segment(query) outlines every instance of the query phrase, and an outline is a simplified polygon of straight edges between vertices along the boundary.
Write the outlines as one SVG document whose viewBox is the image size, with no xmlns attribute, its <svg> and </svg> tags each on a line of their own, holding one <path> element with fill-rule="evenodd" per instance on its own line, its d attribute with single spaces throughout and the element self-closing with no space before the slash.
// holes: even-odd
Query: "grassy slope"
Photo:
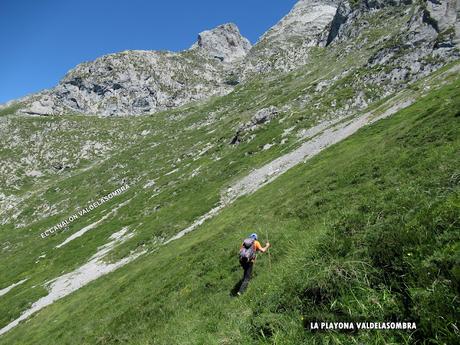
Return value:
<svg viewBox="0 0 460 345">
<path fill-rule="evenodd" d="M 327 150 L 307 163 L 293 169 L 252 196 L 243 198 L 195 232 L 101 279 L 48 308 L 1 338 L 0 344 L 219 344 L 368 343 L 379 344 L 412 342 L 418 339 L 435 343 L 453 343 L 458 336 L 453 325 L 459 317 L 458 293 L 460 276 L 458 219 L 460 198 L 458 161 L 460 144 L 459 126 L 460 84 L 458 80 L 392 117 L 366 128 L 347 140 Z M 241 274 L 235 255 L 241 238 L 254 229 L 262 234 L 268 229 L 273 245 L 271 270 L 266 257 L 259 258 L 255 276 L 246 295 L 239 299 L 229 296 Z M 315 319 L 340 320 L 413 320 L 418 322 L 418 332 L 360 332 L 353 335 L 341 333 L 311 333 L 303 327 Z"/>
<path fill-rule="evenodd" d="M 379 48 L 372 43 L 378 37 L 385 41 L 394 35 L 398 35 L 398 29 L 409 17 L 394 15 L 394 9 L 385 9 L 377 14 L 365 16 L 356 26 L 365 26 L 353 43 L 359 42 L 362 46 L 359 50 L 351 49 L 344 57 L 345 42 L 327 49 L 315 48 L 308 64 L 298 70 L 286 75 L 274 75 L 257 79 L 239 86 L 228 97 L 217 97 L 203 105 L 195 105 L 183 107 L 174 111 L 157 114 L 152 118 L 106 119 L 90 118 L 83 116 L 71 116 L 36 118 L 24 117 L 11 117 L 6 120 L 11 122 L 7 130 L 2 131 L 0 125 L 0 159 L 15 166 L 16 183 L 12 185 L 5 183 L 3 174 L 0 175 L 0 183 L 7 193 L 23 194 L 36 187 L 56 178 L 57 173 L 51 168 L 52 163 L 68 159 L 72 166 L 71 173 L 105 156 L 90 153 L 87 160 L 78 157 L 86 141 L 98 141 L 112 153 L 124 149 L 141 141 L 138 134 L 146 129 L 151 131 L 147 139 L 142 141 L 143 145 L 153 142 L 164 144 L 156 150 L 150 150 L 149 155 L 166 156 L 171 148 L 176 152 L 183 153 L 183 147 L 191 147 L 201 139 L 205 145 L 206 140 L 219 145 L 217 151 L 221 151 L 232 137 L 238 125 L 247 120 L 262 108 L 274 105 L 280 108 L 289 105 L 288 109 L 282 111 L 283 115 L 288 115 L 283 124 L 277 124 L 276 130 L 259 135 L 247 148 L 247 152 L 259 153 L 264 144 L 281 141 L 280 135 L 284 129 L 294 126 L 296 130 L 309 127 L 319 119 L 329 116 L 334 116 L 338 107 L 346 101 L 351 101 L 363 90 L 367 93 L 374 91 L 361 84 L 354 84 L 351 76 L 358 73 L 371 74 L 379 71 L 363 67 L 367 61 Z M 33 166 L 45 175 L 40 178 L 31 178 L 24 175 L 23 164 L 18 164 L 19 158 L 27 157 L 33 152 L 32 158 L 40 157 Z M 210 114 L 215 114 L 217 122 L 217 132 L 212 135 L 205 135 L 211 129 L 216 129 L 215 126 L 203 126 L 202 131 L 193 130 L 184 132 L 185 127 L 204 122 Z M 262 152 L 262 154 L 248 157 L 241 168 L 276 156 L 271 152 Z M 14 135 L 19 137 L 13 151 L 5 149 Z M 315 89 L 319 82 L 330 80 L 332 84 L 319 91 Z M 381 25 L 367 27 L 370 19 L 382 21 Z M 44 133 L 43 143 L 38 143 L 34 135 Z M 52 158 L 44 159 L 45 152 L 51 154 Z M 8 114 L 12 109 L 4 109 L 2 113 Z M 331 107 L 331 101 L 337 103 L 335 107 Z M 48 127 L 53 127 L 53 131 L 46 131 Z M 158 167 L 164 162 L 155 162 Z M 131 154 L 139 155 L 134 149 Z M 27 203 L 33 206 L 35 200 Z M 119 154 L 118 160 L 123 159 Z M 170 159 L 177 158 L 173 155 Z"/>
<path fill-rule="evenodd" d="M 38 150 L 31 156 L 38 157 L 37 168 L 45 174 L 39 178 L 25 177 L 22 167 L 14 171 L 18 182 L 4 189 L 26 199 L 20 205 L 7 212 L 10 216 L 19 211 L 17 219 L 1 226 L 0 237 L 2 252 L 0 286 L 5 287 L 21 279 L 30 279 L 0 300 L 0 325 L 5 325 L 45 292 L 41 286 L 47 281 L 72 270 L 84 263 L 111 234 L 128 225 L 136 236 L 116 251 L 115 256 L 120 257 L 139 247 L 155 248 L 159 238 L 167 238 L 186 227 L 195 219 L 215 206 L 222 190 L 237 178 L 299 145 L 296 136 L 297 131 L 307 128 L 326 115 L 317 105 L 328 109 L 328 104 L 323 104 L 321 95 L 326 93 L 339 99 L 334 90 L 350 87 L 333 82 L 332 91 L 314 92 L 316 84 L 328 74 L 331 78 L 353 68 L 359 68 L 376 49 L 369 43 L 365 49 L 352 51 L 345 59 L 341 59 L 342 47 L 317 50 L 308 65 L 287 75 L 255 80 L 240 86 L 226 97 L 217 97 L 206 103 L 187 106 L 173 111 L 155 114 L 151 117 L 111 119 L 90 118 L 81 116 L 44 117 L 4 116 L 6 127 L 0 147 L 0 158 L 7 163 L 16 163 L 29 156 L 31 147 Z M 128 192 L 72 223 L 68 230 L 45 240 L 40 239 L 39 234 L 49 227 L 55 225 L 87 204 L 116 189 L 122 184 L 124 178 L 132 187 Z M 281 111 L 280 120 L 271 122 L 252 133 L 256 137 L 235 147 L 228 144 L 240 124 L 248 120 L 258 110 L 272 105 L 289 108 Z M 72 233 L 97 220 L 118 204 L 131 198 L 130 204 L 98 227 L 60 250 L 53 248 Z M 404 17 L 392 17 L 391 11 L 378 14 L 386 17 L 385 28 L 368 28 L 362 32 L 362 40 L 377 32 L 384 36 L 399 26 Z M 93 152 L 88 160 L 77 158 L 87 139 L 98 141 L 110 148 L 110 153 L 99 155 Z M 49 165 L 65 158 L 69 160 L 73 168 L 56 173 Z M 294 131 L 285 137 L 287 143 L 281 144 L 283 130 L 293 127 Z M 197 156 L 210 142 L 213 148 L 200 157 Z M 153 188 L 142 188 L 149 180 L 155 180 L 156 184 Z M 35 142 L 34 135 L 41 131 L 43 138 L 41 143 Z M 262 149 L 266 143 L 279 143 L 268 150 Z M 12 142 L 16 143 L 13 150 L 3 149 Z M 216 117 L 213 123 L 205 124 L 212 114 Z M 57 208 L 51 215 L 46 205 Z M 311 95 L 313 100 L 305 103 L 303 98 Z M 178 173 L 164 175 L 178 167 Z M 199 174 L 192 178 L 192 172 L 199 168 Z M 144 130 L 151 132 L 144 137 L 140 135 Z"/>
</svg>

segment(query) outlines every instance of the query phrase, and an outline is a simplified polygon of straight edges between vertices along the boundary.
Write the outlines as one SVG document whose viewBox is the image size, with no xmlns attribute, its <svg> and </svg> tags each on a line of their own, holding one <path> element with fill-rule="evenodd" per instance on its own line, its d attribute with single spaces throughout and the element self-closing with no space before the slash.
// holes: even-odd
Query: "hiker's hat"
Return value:
<svg viewBox="0 0 460 345">
<path fill-rule="evenodd" d="M 259 239 L 258 238 L 258 235 L 256 233 L 252 233 L 250 236 L 250 238 L 254 239 L 255 240 Z"/>
</svg>

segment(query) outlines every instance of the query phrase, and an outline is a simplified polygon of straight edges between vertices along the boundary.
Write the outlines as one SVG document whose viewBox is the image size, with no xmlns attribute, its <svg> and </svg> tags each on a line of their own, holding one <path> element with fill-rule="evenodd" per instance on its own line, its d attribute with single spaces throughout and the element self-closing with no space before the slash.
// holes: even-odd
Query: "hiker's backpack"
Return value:
<svg viewBox="0 0 460 345">
<path fill-rule="evenodd" d="M 239 258 L 240 262 L 246 263 L 254 259 L 256 254 L 254 248 L 254 242 L 255 240 L 251 238 L 248 238 L 243 241 L 243 244 L 239 254 Z"/>
</svg>

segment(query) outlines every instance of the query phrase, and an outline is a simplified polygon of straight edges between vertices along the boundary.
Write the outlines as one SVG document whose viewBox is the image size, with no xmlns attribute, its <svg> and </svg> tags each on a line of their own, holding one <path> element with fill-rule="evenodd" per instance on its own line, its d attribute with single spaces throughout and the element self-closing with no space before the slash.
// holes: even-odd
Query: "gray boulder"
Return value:
<svg viewBox="0 0 460 345">
<path fill-rule="evenodd" d="M 270 106 L 270 107 L 262 109 L 256 112 L 248 122 L 240 126 L 231 141 L 230 144 L 234 145 L 240 143 L 245 133 L 251 132 L 257 129 L 262 125 L 268 123 L 273 119 L 277 117 L 280 113 L 278 109 L 274 106 Z"/>
</svg>

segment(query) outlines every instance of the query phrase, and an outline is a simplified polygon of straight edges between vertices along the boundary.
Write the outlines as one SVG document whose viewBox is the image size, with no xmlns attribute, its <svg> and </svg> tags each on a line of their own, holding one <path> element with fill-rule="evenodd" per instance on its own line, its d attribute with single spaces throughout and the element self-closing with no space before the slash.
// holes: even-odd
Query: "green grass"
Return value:
<svg viewBox="0 0 460 345">
<path fill-rule="evenodd" d="M 8 107 L 6 107 L 0 110 L 0 117 L 8 115 L 13 114 L 18 110 L 20 109 L 22 105 L 21 103 L 17 103 L 17 104 L 12 105 Z"/>
<path fill-rule="evenodd" d="M 360 344 L 401 344 L 408 343 L 453 344 L 458 338 L 457 322 L 460 309 L 458 298 L 460 263 L 459 215 L 460 208 L 459 180 L 460 118 L 460 81 L 456 80 L 394 116 L 361 130 L 357 134 L 325 151 L 308 162 L 293 169 L 253 195 L 244 197 L 185 238 L 164 246 L 114 273 L 102 278 L 40 312 L 29 321 L 0 338 L 0 344 Z M 231 292 L 241 275 L 236 256 L 240 240 L 254 229 L 262 235 L 268 229 L 271 243 L 271 269 L 266 256 L 259 258 L 247 294 L 240 298 L 231 297 Z M 310 320 L 384 321 L 399 320 L 417 322 L 418 331 L 361 331 L 356 333 L 324 332 L 312 333 L 306 327 Z M 76 246 L 67 255 L 77 254 Z"/>
<path fill-rule="evenodd" d="M 456 334 L 449 320 L 458 309 L 451 294 L 458 281 L 458 241 L 450 227 L 458 226 L 451 214 L 458 209 L 458 183 L 454 152 L 458 152 L 458 117 L 448 117 L 458 109 L 458 73 L 445 73 L 454 63 L 396 93 L 401 85 L 390 85 L 395 92 L 383 98 L 383 88 L 369 86 L 364 80 L 381 69 L 366 66 L 367 61 L 381 49 L 378 40 L 394 45 L 407 18 L 387 9 L 366 14 L 357 25 L 364 24 L 353 41 L 310 50 L 309 63 L 292 72 L 258 76 L 237 86 L 230 94 L 143 117 L 113 118 L 73 115 L 50 117 L 17 116 L 10 109 L 0 112 L 0 193 L 22 199 L 9 210 L 0 213 L 0 288 L 29 277 L 28 281 L 0 298 L 0 327 L 6 325 L 46 292 L 42 284 L 85 263 L 111 235 L 127 225 L 135 236 L 112 251 L 106 260 L 116 260 L 144 247 L 151 253 L 118 272 L 102 278 L 43 311 L 1 339 L 0 343 L 66 344 L 149 343 L 159 344 L 362 343 L 447 342 Z M 362 90 L 372 103 L 367 109 L 349 108 L 349 118 L 371 110 L 376 116 L 401 99 L 416 98 L 450 84 L 393 119 L 380 122 L 292 171 L 256 194 L 244 198 L 186 238 L 161 248 L 160 242 L 182 230 L 218 203 L 221 191 L 253 170 L 301 145 L 296 133 L 326 119 L 336 117 Z M 422 328 L 413 335 L 406 333 L 312 334 L 304 329 L 304 323 L 313 318 L 343 319 L 403 318 L 411 314 Z M 236 300 L 228 295 L 242 274 L 234 258 L 241 238 L 254 229 L 263 234 L 267 227 L 274 243 L 271 272 L 264 257 L 257 264 L 255 279 L 244 299 Z M 127 181 L 131 189 L 71 224 L 68 230 L 43 240 L 39 234 Z M 276 106 L 280 112 L 279 117 L 247 134 L 239 145 L 228 145 L 238 128 L 262 108 Z M 91 231 L 58 250 L 53 248 L 73 233 L 94 222 L 128 198 L 130 203 Z M 104 145 L 103 152 L 91 151 L 84 157 L 80 154 L 88 141 Z M 69 162 L 67 170 L 55 171 L 54 163 Z M 42 171 L 42 177 L 26 176 L 31 169 Z M 319 82 L 327 82 L 321 91 L 315 91 Z M 198 153 L 210 144 L 211 148 L 199 157 Z M 262 149 L 267 143 L 278 144 L 267 150 Z M 211 242 L 209 254 L 200 253 Z M 152 179 L 156 185 L 143 188 Z M 441 224 L 447 229 L 433 232 Z M 294 128 L 284 137 L 283 131 Z"/>
</svg>

